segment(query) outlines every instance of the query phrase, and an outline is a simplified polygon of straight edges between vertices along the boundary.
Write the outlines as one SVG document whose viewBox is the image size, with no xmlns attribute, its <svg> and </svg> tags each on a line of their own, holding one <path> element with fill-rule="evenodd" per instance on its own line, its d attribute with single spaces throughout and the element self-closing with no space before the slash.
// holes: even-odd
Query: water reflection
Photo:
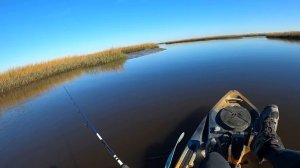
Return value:
<svg viewBox="0 0 300 168">
<path fill-rule="evenodd" d="M 280 41 L 288 43 L 300 44 L 300 39 L 288 39 L 274 38 L 268 38 L 269 40 Z"/>
<path fill-rule="evenodd" d="M 183 147 L 203 117 L 228 90 L 237 89 L 261 110 L 265 105 L 273 103 L 279 105 L 280 111 L 280 120 L 278 132 L 286 147 L 298 150 L 300 149 L 300 137 L 293 131 L 300 127 L 299 118 L 300 80 L 299 76 L 300 70 L 300 46 L 289 43 L 261 38 L 248 38 L 236 40 L 214 41 L 164 46 L 167 50 L 135 59 L 130 59 L 126 61 L 120 73 L 110 73 L 98 75 L 97 71 L 83 75 L 70 82 L 54 85 L 55 89 L 47 92 L 36 93 L 32 99 L 23 103 L 24 113 L 18 113 L 19 104 L 8 109 L 0 118 L 0 167 L 16 168 L 21 167 L 75 167 L 104 168 L 117 167 L 117 165 L 96 138 L 86 129 L 69 98 L 64 91 L 63 86 L 67 87 L 76 101 L 91 119 L 101 134 L 122 160 L 132 167 L 163 167 L 166 158 L 181 132 L 185 131 L 186 135 L 178 151 Z"/>
<path fill-rule="evenodd" d="M 206 114 L 210 109 L 210 107 L 206 106 L 205 106 L 197 108 L 189 113 L 190 115 L 183 119 L 182 120 L 173 131 L 171 131 L 167 137 L 159 143 L 151 144 L 147 149 L 145 155 L 145 165 L 144 167 L 148 168 L 152 168 L 157 166 L 160 165 L 164 165 L 170 153 L 174 146 L 174 140 L 176 141 L 181 133 L 184 132 L 188 137 L 193 134 L 199 123 L 205 116 Z M 189 139 L 188 138 L 184 138 L 178 146 L 176 151 L 183 151 Z M 176 152 L 173 157 L 174 161 L 178 160 L 181 154 L 180 152 Z"/>
<path fill-rule="evenodd" d="M 79 69 L 68 72 L 48 78 L 31 84 L 27 86 L 19 88 L 13 91 L 0 96 L 0 114 L 8 108 L 16 105 L 19 104 L 19 107 L 23 107 L 20 104 L 25 101 L 32 98 L 42 94 L 57 86 L 72 80 L 79 76 L 87 73 L 91 74 L 95 74 L 95 75 L 103 73 L 110 72 L 122 71 L 125 60 L 120 60 L 107 64 L 90 68 Z"/>
</svg>

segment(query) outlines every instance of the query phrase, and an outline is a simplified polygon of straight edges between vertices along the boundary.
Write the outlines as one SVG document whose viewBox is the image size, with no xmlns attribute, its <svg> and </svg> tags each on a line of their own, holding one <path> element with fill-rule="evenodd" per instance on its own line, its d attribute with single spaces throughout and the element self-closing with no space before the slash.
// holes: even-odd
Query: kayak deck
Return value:
<svg viewBox="0 0 300 168">
<path fill-rule="evenodd" d="M 202 120 L 192 136 L 188 142 L 175 167 L 178 168 L 188 168 L 197 167 L 201 161 L 205 158 L 205 147 L 208 141 L 214 138 L 220 140 L 224 144 L 223 148 L 225 149 L 223 155 L 227 160 L 227 161 L 233 165 L 237 165 L 241 163 L 241 160 L 244 155 L 250 151 L 250 145 L 253 138 L 254 134 L 257 130 L 255 123 L 259 116 L 259 113 L 257 109 L 249 100 L 236 90 L 230 90 L 226 95 L 222 97 L 218 103 L 210 110 L 206 117 Z"/>
</svg>

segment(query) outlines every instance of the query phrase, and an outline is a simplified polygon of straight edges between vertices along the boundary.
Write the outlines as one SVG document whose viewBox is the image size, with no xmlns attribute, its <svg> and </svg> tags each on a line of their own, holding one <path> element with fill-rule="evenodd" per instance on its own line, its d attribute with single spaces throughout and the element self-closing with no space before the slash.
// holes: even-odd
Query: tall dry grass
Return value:
<svg viewBox="0 0 300 168">
<path fill-rule="evenodd" d="M 157 48 L 159 47 L 158 44 L 151 43 L 142 44 L 126 47 L 116 48 L 104 51 L 94 53 L 80 56 L 67 57 L 50 61 L 29 65 L 23 67 L 15 68 L 0 74 L 0 95 L 13 90 L 20 87 L 25 86 L 38 81 L 52 77 L 56 75 L 72 71 L 77 69 L 91 67 L 106 64 L 121 59 L 125 59 L 127 54 L 134 52 L 150 49 Z"/>
<path fill-rule="evenodd" d="M 122 71 L 123 69 L 123 65 L 125 61 L 126 60 L 122 59 L 110 63 L 104 64 L 100 66 L 86 68 L 82 68 L 71 71 L 56 75 L 52 77 L 37 81 L 25 87 L 16 88 L 11 92 L 7 92 L 4 94 L 0 95 L 0 115 L 1 117 L 1 112 L 3 112 L 8 108 L 14 106 L 23 102 L 31 98 L 41 94 L 51 89 L 68 81 L 72 80 L 81 75 L 85 73 L 97 74 L 109 72 L 113 72 Z"/>
<path fill-rule="evenodd" d="M 159 48 L 159 45 L 154 43 L 143 43 L 145 44 L 133 45 L 135 46 L 122 47 L 121 50 L 123 53 L 128 54 L 141 51 L 146 50 L 152 49 Z"/>
</svg>

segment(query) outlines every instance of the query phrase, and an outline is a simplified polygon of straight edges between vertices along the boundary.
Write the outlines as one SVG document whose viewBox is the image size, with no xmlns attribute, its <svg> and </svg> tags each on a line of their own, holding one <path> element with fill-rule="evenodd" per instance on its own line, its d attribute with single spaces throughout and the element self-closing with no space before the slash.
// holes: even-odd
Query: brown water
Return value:
<svg viewBox="0 0 300 168">
<path fill-rule="evenodd" d="M 33 97 L 25 99 L 26 95 L 16 102 L 16 96 L 8 96 L 6 103 L 1 103 L 0 122 L 0 167 L 18 168 L 22 167 L 39 168 L 60 168 L 64 167 L 85 168 L 109 168 L 118 166 L 95 137 L 85 126 L 75 108 L 63 89 L 65 85 L 78 104 L 88 115 L 95 124 L 101 134 L 123 161 L 132 167 L 163 167 L 168 154 L 181 132 L 186 131 L 185 143 L 195 129 L 202 118 L 219 99 L 230 89 L 237 89 L 248 98 L 261 110 L 265 105 L 272 103 L 279 105 L 280 111 L 280 123 L 278 131 L 286 147 L 300 150 L 300 121 L 300 43 L 291 43 L 261 38 L 246 38 L 248 39 L 214 41 L 163 46 L 167 50 L 128 60 L 123 64 L 122 68 L 112 69 L 103 74 L 101 70 L 83 73 L 79 76 L 70 78 L 42 91 L 31 95 Z M 184 141 L 179 148 L 180 150 L 184 145 Z M 19 94 L 29 94 L 24 91 Z"/>
</svg>

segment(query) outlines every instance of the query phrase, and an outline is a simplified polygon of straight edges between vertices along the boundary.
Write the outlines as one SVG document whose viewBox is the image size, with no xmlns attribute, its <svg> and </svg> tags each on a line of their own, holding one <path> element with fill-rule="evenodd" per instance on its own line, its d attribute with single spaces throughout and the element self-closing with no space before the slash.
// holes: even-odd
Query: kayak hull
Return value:
<svg viewBox="0 0 300 168">
<path fill-rule="evenodd" d="M 259 116 L 259 112 L 255 106 L 244 96 L 236 90 L 231 90 L 220 99 L 220 100 L 209 112 L 206 116 L 200 123 L 192 136 L 188 142 L 185 148 L 176 164 L 175 168 L 186 168 L 197 167 L 205 157 L 205 150 L 208 143 L 213 139 L 217 140 L 221 144 L 222 154 L 228 162 L 232 165 L 240 165 L 241 162 L 244 155 L 250 151 L 250 145 L 253 138 L 258 129 L 256 125 Z"/>
</svg>

